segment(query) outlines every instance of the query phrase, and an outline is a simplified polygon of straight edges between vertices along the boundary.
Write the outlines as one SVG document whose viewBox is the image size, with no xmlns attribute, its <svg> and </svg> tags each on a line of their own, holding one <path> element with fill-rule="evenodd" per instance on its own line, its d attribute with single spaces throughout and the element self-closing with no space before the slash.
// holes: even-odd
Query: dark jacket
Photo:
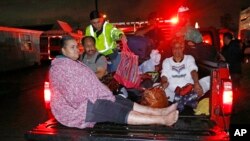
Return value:
<svg viewBox="0 0 250 141">
<path fill-rule="evenodd" d="M 222 49 L 222 52 L 221 52 L 224 57 L 225 57 L 226 61 L 229 65 L 230 74 L 231 73 L 236 73 L 241 74 L 242 71 L 241 66 L 242 57 L 242 53 L 239 42 L 235 40 L 231 40 L 229 44 L 228 45 L 224 45 Z"/>
</svg>

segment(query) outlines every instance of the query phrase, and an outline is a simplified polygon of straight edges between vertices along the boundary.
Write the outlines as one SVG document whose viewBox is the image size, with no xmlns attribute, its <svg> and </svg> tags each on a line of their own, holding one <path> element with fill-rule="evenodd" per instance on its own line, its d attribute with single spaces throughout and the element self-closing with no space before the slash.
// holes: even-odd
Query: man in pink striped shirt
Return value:
<svg viewBox="0 0 250 141">
<path fill-rule="evenodd" d="M 170 126 L 176 122 L 178 118 L 178 112 L 176 109 L 177 104 L 174 104 L 169 107 L 160 109 L 152 108 L 140 105 L 122 97 L 113 95 L 109 89 L 99 81 L 94 72 L 81 62 L 77 60 L 79 57 L 79 50 L 76 42 L 71 36 L 67 36 L 62 39 L 61 51 L 62 55 L 56 57 L 52 62 L 49 75 L 52 93 L 51 100 L 51 109 L 53 114 L 57 121 L 66 126 L 71 127 L 84 128 L 89 127 L 93 127 L 96 122 L 111 122 L 136 125 L 158 124 Z"/>
</svg>

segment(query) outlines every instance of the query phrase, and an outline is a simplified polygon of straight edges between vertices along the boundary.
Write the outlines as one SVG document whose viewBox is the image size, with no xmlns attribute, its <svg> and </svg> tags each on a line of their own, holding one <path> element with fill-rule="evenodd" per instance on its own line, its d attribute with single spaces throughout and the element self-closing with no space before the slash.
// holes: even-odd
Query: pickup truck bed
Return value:
<svg viewBox="0 0 250 141">
<path fill-rule="evenodd" d="M 39 125 L 30 131 L 25 134 L 25 138 L 29 141 L 72 141 L 95 140 L 119 141 L 124 140 L 134 141 L 155 140 L 183 140 L 187 141 L 192 140 L 210 140 L 208 141 L 217 140 L 229 140 L 227 133 L 217 126 L 214 122 L 210 120 L 208 116 L 199 116 L 181 115 L 177 123 L 171 127 L 156 125 L 144 126 L 126 125 L 110 123 L 98 123 L 92 128 L 81 129 L 73 128 L 66 127 L 58 123 L 55 119 L 51 119 Z"/>
<path fill-rule="evenodd" d="M 230 114 L 226 115 L 224 113 L 222 106 L 223 105 L 221 101 L 222 97 L 222 85 L 224 78 L 228 77 L 225 72 L 229 72 L 224 63 L 215 63 L 207 61 L 203 61 L 198 63 L 199 68 L 200 76 L 206 76 L 210 74 L 211 78 L 211 90 L 207 93 L 210 100 L 210 115 L 208 116 L 199 115 L 199 116 L 192 114 L 193 110 L 187 110 L 187 112 L 184 110 L 180 115 L 178 120 L 176 124 L 171 127 L 164 126 L 158 125 L 126 125 L 111 123 L 98 123 L 92 128 L 81 129 L 73 128 L 66 127 L 57 122 L 54 118 L 51 118 L 47 121 L 35 127 L 29 131 L 25 132 L 25 139 L 28 141 L 71 141 L 98 140 L 117 141 L 126 140 L 130 141 L 159 140 L 157 141 L 166 140 L 182 140 L 186 141 L 195 140 L 213 141 L 217 140 L 221 141 L 225 140 L 229 140 L 229 136 L 227 132 L 229 128 Z"/>
<path fill-rule="evenodd" d="M 73 141 L 96 140 L 118 141 L 125 140 L 133 141 L 156 140 L 172 140 L 183 140 L 187 141 L 194 140 L 207 140 L 211 141 L 218 140 L 220 141 L 225 140 L 229 140 L 229 136 L 227 132 L 229 124 L 230 115 L 226 115 L 224 116 L 220 115 L 221 111 L 220 110 L 221 105 L 220 101 L 221 97 L 221 75 L 225 73 L 218 68 L 225 68 L 225 65 L 218 63 L 214 63 L 207 61 L 198 63 L 200 76 L 206 76 L 210 74 L 211 78 L 211 89 L 208 93 L 208 97 L 210 98 L 210 116 L 205 116 L 201 115 L 199 116 L 192 114 L 193 110 L 187 110 L 187 112 L 182 112 L 176 124 L 171 127 L 164 126 L 158 125 L 126 125 L 111 123 L 98 123 L 92 128 L 81 129 L 73 128 L 66 127 L 57 122 L 54 118 L 51 118 L 47 121 L 35 127 L 31 130 L 25 133 L 25 139 L 28 141 Z"/>
</svg>

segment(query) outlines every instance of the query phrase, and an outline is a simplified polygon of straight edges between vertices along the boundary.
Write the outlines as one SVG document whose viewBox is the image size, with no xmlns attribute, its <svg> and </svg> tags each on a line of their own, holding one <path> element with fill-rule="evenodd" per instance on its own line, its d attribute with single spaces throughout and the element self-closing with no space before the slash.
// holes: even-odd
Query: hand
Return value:
<svg viewBox="0 0 250 141">
<path fill-rule="evenodd" d="M 204 93 L 202 88 L 200 84 L 199 83 L 199 82 L 195 83 L 194 84 L 194 90 L 198 95 L 199 97 L 203 96 Z"/>
<path fill-rule="evenodd" d="M 163 89 L 166 89 L 168 87 L 169 83 L 167 82 L 161 82 L 161 85 Z"/>
</svg>

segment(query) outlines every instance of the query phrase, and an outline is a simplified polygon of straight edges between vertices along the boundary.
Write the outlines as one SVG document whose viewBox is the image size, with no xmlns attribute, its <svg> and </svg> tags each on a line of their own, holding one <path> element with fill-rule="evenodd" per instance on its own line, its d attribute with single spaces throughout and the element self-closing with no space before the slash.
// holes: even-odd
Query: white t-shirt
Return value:
<svg viewBox="0 0 250 141">
<path fill-rule="evenodd" d="M 167 96 L 169 96 L 169 101 L 173 101 L 175 93 L 174 94 L 175 89 L 177 86 L 182 87 L 186 85 L 188 83 L 192 83 L 193 85 L 193 80 L 191 75 L 191 71 L 195 70 L 198 71 L 198 68 L 193 57 L 190 55 L 184 55 L 184 60 L 183 58 L 182 62 L 178 62 L 178 63 L 173 60 L 173 57 L 167 58 L 163 61 L 162 72 L 161 76 L 163 76 L 167 77 L 169 84 L 168 89 L 167 87 L 166 92 Z"/>
</svg>

